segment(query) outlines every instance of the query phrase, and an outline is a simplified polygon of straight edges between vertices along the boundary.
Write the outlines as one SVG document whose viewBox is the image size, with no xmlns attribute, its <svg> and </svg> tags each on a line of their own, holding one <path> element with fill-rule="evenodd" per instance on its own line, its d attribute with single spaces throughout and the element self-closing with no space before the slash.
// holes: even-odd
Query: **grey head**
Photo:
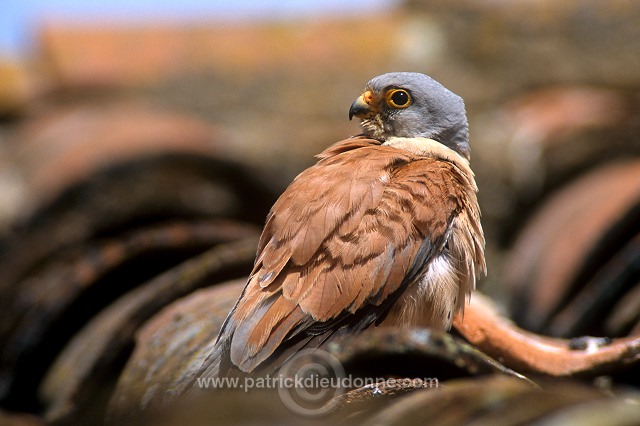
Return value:
<svg viewBox="0 0 640 426">
<path fill-rule="evenodd" d="M 349 115 L 350 119 L 355 116 L 362 119 L 361 126 L 365 135 L 383 142 L 392 137 L 404 137 L 408 138 L 421 137 L 433 139 L 443 144 L 469 159 L 470 153 L 468 138 L 468 125 L 463 99 L 427 75 L 413 72 L 386 73 L 372 79 L 366 84 L 364 93 L 351 105 Z"/>
</svg>

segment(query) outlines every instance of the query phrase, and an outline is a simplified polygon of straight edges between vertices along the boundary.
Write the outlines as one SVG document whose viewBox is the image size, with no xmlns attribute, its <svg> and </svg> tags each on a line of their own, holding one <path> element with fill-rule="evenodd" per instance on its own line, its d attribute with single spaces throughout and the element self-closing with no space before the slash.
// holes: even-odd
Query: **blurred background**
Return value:
<svg viewBox="0 0 640 426">
<path fill-rule="evenodd" d="M 238 240 L 258 231 L 271 204 L 296 174 L 314 162 L 313 156 L 336 141 L 358 133 L 358 123 L 348 121 L 348 108 L 369 78 L 388 71 L 426 72 L 465 99 L 470 120 L 473 169 L 476 173 L 488 249 L 489 275 L 478 286 L 496 300 L 505 314 L 530 331 L 561 337 L 592 335 L 620 337 L 640 332 L 640 2 L 633 0 L 520 0 L 353 0 L 348 2 L 311 0 L 161 1 L 5 0 L 0 8 L 0 280 L 3 344 L 0 398 L 9 409 L 39 412 L 54 405 L 36 391 L 54 362 L 86 322 L 153 277 L 223 241 Z M 207 284 L 245 274 L 251 262 L 211 281 Z M 206 284 L 201 283 L 168 298 L 164 305 Z M 108 367 L 118 372 L 128 353 L 124 348 L 121 359 Z M 162 302 L 141 317 L 149 318 L 163 306 Z"/>
</svg>

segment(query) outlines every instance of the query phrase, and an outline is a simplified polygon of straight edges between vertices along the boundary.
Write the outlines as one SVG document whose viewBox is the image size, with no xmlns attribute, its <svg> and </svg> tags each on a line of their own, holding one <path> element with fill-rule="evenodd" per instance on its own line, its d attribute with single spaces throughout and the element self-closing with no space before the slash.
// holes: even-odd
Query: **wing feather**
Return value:
<svg viewBox="0 0 640 426">
<path fill-rule="evenodd" d="M 221 338 L 230 349 L 231 362 L 244 371 L 251 371 L 271 356 L 284 343 L 307 333 L 326 332 L 332 328 L 347 327 L 359 330 L 381 320 L 402 291 L 420 277 L 435 257 L 442 253 L 453 231 L 458 232 L 452 250 L 467 253 L 457 267 L 462 282 L 474 282 L 478 259 L 483 257 L 484 242 L 480 225 L 473 177 L 451 162 L 387 146 L 380 146 L 380 142 L 361 138 L 353 138 L 334 145 L 318 156 L 321 161 L 299 175 L 272 208 L 259 245 L 257 260 L 246 289 L 223 327 Z M 470 287 L 460 285 L 460 296 L 465 296 Z M 465 304 L 457 300 L 458 309 Z"/>
</svg>

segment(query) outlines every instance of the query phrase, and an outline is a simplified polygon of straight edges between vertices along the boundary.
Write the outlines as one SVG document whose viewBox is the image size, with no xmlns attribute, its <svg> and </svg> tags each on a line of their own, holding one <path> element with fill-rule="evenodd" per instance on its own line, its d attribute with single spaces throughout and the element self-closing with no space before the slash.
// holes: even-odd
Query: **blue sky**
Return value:
<svg viewBox="0 0 640 426">
<path fill-rule="evenodd" d="M 141 21 L 155 19 L 169 20 L 174 19 L 179 20 L 288 18 L 321 14 L 356 15 L 365 11 L 374 11 L 383 9 L 397 0 L 220 0 L 176 0 L 172 1 L 152 0 L 0 0 L 0 55 L 20 56 L 28 51 L 38 23 L 48 20 L 60 19 L 89 22 L 107 18 L 112 21 Z"/>
</svg>

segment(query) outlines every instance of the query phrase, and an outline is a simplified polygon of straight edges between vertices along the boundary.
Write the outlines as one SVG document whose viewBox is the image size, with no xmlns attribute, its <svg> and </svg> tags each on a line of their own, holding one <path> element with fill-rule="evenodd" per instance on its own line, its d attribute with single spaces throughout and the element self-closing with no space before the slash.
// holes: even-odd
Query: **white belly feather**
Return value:
<svg viewBox="0 0 640 426">
<path fill-rule="evenodd" d="M 429 327 L 437 329 L 449 329 L 458 303 L 457 299 L 459 292 L 458 272 L 454 265 L 455 261 L 446 253 L 440 255 L 433 260 L 424 274 L 418 281 L 410 285 L 395 303 L 386 319 L 381 324 L 385 326 L 406 327 Z"/>
</svg>

